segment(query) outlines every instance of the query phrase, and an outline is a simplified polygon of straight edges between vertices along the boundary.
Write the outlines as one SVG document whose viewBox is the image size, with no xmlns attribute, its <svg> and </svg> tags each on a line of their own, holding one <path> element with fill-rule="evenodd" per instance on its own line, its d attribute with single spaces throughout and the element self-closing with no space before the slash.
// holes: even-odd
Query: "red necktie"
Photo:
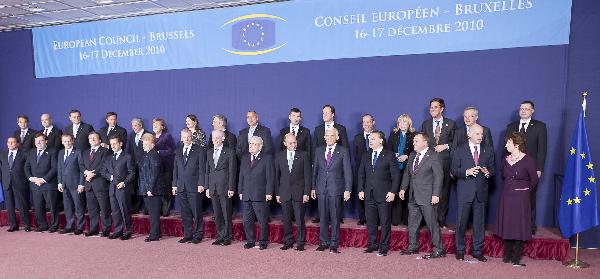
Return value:
<svg viewBox="0 0 600 279">
<path fill-rule="evenodd" d="M 417 168 L 418 170 L 419 161 L 420 153 L 417 153 L 416 156 L 415 161 L 413 165 L 413 173 L 416 172 Z"/>
<path fill-rule="evenodd" d="M 479 156 L 479 154 L 477 146 L 474 146 L 474 152 L 473 154 L 475 166 L 478 166 Z"/>
<path fill-rule="evenodd" d="M 525 129 L 526 123 L 522 123 L 521 126 L 520 131 L 519 129 L 519 133 L 523 134 L 527 131 Z"/>
</svg>

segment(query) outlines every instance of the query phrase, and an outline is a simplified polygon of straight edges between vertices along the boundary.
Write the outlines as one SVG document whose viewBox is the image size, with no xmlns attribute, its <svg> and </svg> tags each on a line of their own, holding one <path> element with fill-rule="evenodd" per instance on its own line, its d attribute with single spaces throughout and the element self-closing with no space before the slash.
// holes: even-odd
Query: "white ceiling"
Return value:
<svg viewBox="0 0 600 279">
<path fill-rule="evenodd" d="M 27 29 L 35 27 L 117 18 L 184 11 L 217 8 L 281 1 L 283 0 L 0 0 L 0 32 Z"/>
</svg>

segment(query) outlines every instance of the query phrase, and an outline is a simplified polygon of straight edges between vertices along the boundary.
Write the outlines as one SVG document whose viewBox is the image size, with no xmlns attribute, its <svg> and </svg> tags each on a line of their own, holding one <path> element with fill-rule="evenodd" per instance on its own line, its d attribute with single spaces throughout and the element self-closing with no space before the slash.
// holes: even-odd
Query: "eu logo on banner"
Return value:
<svg viewBox="0 0 600 279">
<path fill-rule="evenodd" d="M 232 26 L 232 48 L 238 50 L 249 51 L 262 50 L 267 49 L 275 45 L 275 24 L 273 21 L 266 19 L 249 19 L 237 23 Z"/>
<path fill-rule="evenodd" d="M 277 50 L 287 43 L 281 43 L 277 46 L 277 40 L 276 35 L 278 22 L 285 22 L 286 20 L 277 16 L 266 14 L 249 14 L 232 19 L 221 26 L 222 28 L 232 23 L 231 32 L 231 49 L 222 49 L 230 53 L 243 56 L 252 56 L 266 54 Z"/>
</svg>

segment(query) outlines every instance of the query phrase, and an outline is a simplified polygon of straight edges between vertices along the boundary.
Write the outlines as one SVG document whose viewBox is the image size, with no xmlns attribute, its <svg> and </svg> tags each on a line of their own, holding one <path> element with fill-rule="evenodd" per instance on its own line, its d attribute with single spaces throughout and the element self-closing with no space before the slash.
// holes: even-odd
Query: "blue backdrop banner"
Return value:
<svg viewBox="0 0 600 279">
<path fill-rule="evenodd" d="M 33 40 L 36 78 L 207 67 L 397 55 L 464 51 L 569 44 L 571 0 L 514 0 L 492 1 L 446 1 L 424 0 L 408 1 L 386 0 L 367 1 L 361 0 L 333 0 L 327 1 L 305 0 L 149 16 L 33 29 Z"/>
</svg>

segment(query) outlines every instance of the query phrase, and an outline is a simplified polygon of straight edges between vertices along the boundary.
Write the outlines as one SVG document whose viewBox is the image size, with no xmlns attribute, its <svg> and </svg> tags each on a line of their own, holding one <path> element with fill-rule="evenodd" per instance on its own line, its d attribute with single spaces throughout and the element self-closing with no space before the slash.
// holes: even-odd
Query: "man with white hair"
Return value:
<svg viewBox="0 0 600 279">
<path fill-rule="evenodd" d="M 259 249 L 263 250 L 267 248 L 268 240 L 268 201 L 272 200 L 274 185 L 274 166 L 270 155 L 262 153 L 263 143 L 262 137 L 256 136 L 251 136 L 249 142 L 249 154 L 241 156 L 241 161 L 238 188 L 240 199 L 243 203 L 243 211 L 244 227 L 246 239 L 245 249 L 254 248 L 256 239 L 254 219 L 258 219 L 260 230 Z"/>
<path fill-rule="evenodd" d="M 478 124 L 479 110 L 475 107 L 466 107 L 463 112 L 463 118 L 465 126 L 459 128 L 455 130 L 452 150 L 459 146 L 464 144 L 468 142 L 468 133 L 471 127 Z M 493 142 L 490 129 L 482 125 L 481 126 L 483 129 L 483 136 L 481 144 L 485 146 L 489 146 L 493 148 Z"/>
<path fill-rule="evenodd" d="M 141 139 L 143 135 L 151 132 L 144 129 L 142 119 L 136 117 L 131 120 L 132 131 L 130 134 L 127 144 L 123 143 L 123 146 L 127 146 L 128 152 L 132 158 L 133 161 L 136 168 L 136 173 L 139 173 L 139 162 L 141 162 L 144 153 L 143 149 L 143 145 Z M 132 213 L 142 213 L 144 208 L 144 201 L 143 196 L 137 195 L 138 191 L 138 183 L 136 178 L 133 183 L 133 189 L 131 197 L 132 200 L 131 205 Z"/>
</svg>

